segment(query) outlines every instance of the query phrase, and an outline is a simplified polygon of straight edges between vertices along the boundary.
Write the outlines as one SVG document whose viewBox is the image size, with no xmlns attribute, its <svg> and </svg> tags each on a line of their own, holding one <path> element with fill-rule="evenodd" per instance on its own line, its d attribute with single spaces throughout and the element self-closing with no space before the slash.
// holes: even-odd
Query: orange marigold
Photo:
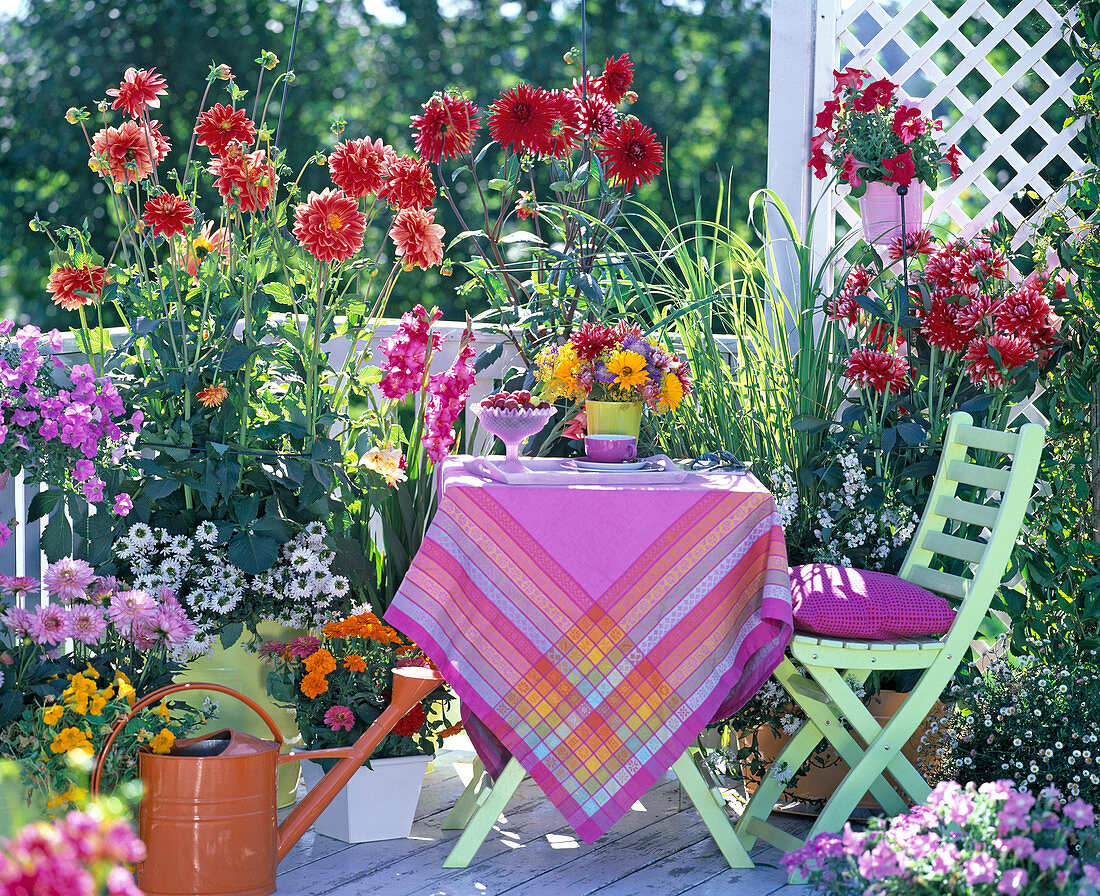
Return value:
<svg viewBox="0 0 1100 896">
<path fill-rule="evenodd" d="M 310 673 L 304 677 L 300 685 L 300 689 L 303 694 L 310 699 L 314 699 L 321 694 L 325 693 L 330 688 L 327 679 L 324 674 Z"/>
<path fill-rule="evenodd" d="M 330 651 L 322 647 L 317 650 L 303 661 L 307 672 L 315 674 L 324 675 L 337 669 L 337 663 Z"/>
<path fill-rule="evenodd" d="M 358 654 L 348 654 L 344 660 L 344 667 L 349 670 L 355 672 L 364 672 L 366 668 L 365 660 Z"/>
</svg>

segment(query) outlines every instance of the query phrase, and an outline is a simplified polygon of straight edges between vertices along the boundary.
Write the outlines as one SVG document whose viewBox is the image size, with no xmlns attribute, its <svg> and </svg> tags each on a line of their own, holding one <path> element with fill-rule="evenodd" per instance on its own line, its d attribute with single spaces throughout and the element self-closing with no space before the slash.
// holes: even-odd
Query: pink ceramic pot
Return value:
<svg viewBox="0 0 1100 896">
<path fill-rule="evenodd" d="M 896 193 L 896 185 L 880 182 L 868 182 L 866 192 L 859 200 L 864 238 L 867 243 L 886 246 L 902 233 L 901 216 L 903 198 Z M 909 187 L 909 192 L 904 198 L 905 231 L 910 234 L 922 228 L 924 185 L 915 181 Z"/>
</svg>

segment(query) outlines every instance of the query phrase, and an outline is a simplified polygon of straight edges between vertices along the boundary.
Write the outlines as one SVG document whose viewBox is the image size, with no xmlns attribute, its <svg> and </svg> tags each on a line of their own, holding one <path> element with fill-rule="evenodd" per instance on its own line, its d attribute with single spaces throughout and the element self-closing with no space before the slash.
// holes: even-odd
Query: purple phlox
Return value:
<svg viewBox="0 0 1100 896">
<path fill-rule="evenodd" d="M 1004 852 L 1011 854 L 1021 859 L 1025 859 L 1029 857 L 1034 853 L 1036 848 L 1033 840 L 1027 836 L 1020 833 L 1002 841 L 996 841 Z"/>
<path fill-rule="evenodd" d="M 932 872 L 936 874 L 949 874 L 955 871 L 958 865 L 959 859 L 959 853 L 956 847 L 949 843 L 941 843 L 940 847 L 933 855 L 931 866 Z"/>
<path fill-rule="evenodd" d="M 1016 868 L 1005 872 L 998 884 L 996 889 L 998 893 L 1005 894 L 1005 896 L 1017 896 L 1023 888 L 1028 883 L 1028 874 L 1024 869 Z"/>
<path fill-rule="evenodd" d="M 1075 827 L 1081 829 L 1090 828 L 1096 824 L 1096 815 L 1092 806 L 1079 798 L 1065 805 L 1063 810 L 1063 814 L 1072 821 Z"/>
<path fill-rule="evenodd" d="M 998 813 L 998 833 L 1004 835 L 1013 831 L 1026 829 L 1030 816 L 1030 812 L 1036 802 L 1035 797 L 1028 792 L 1012 791 L 1006 797 L 1005 804 Z"/>
<path fill-rule="evenodd" d="M 1030 859 L 1042 870 L 1059 867 L 1065 864 L 1070 857 L 1064 848 L 1058 847 L 1056 848 L 1050 848 L 1036 849 Z"/>
<path fill-rule="evenodd" d="M 880 840 L 871 850 L 860 855 L 857 861 L 857 866 L 862 877 L 869 881 L 881 880 L 901 873 L 903 869 L 901 860 L 893 846 L 884 840 Z"/>
<path fill-rule="evenodd" d="M 965 862 L 963 868 L 967 881 L 971 885 L 992 883 L 996 880 L 997 864 L 993 856 L 984 851 L 980 851 Z"/>
</svg>

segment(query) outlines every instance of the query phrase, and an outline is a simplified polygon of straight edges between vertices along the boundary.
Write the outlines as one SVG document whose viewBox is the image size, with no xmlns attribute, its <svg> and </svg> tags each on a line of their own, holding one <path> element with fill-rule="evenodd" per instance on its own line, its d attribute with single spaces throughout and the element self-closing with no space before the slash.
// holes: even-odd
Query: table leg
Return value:
<svg viewBox="0 0 1100 896">
<path fill-rule="evenodd" d="M 443 868 L 464 868 L 468 866 L 512 796 L 525 776 L 525 771 L 518 761 L 512 758 L 494 783 L 480 806 L 473 814 L 455 845 L 443 864 Z"/>
<path fill-rule="evenodd" d="M 442 830 L 460 830 L 464 828 L 478 807 L 479 801 L 485 799 L 481 794 L 487 794 L 492 785 L 491 781 L 480 758 L 474 758 L 473 765 L 473 776 L 453 808 L 441 826 Z"/>
<path fill-rule="evenodd" d="M 716 795 L 707 784 L 697 766 L 692 750 L 688 748 L 676 762 L 672 768 L 703 820 L 711 835 L 731 868 L 753 868 L 754 864 L 740 841 L 726 812 L 725 800 Z"/>
</svg>

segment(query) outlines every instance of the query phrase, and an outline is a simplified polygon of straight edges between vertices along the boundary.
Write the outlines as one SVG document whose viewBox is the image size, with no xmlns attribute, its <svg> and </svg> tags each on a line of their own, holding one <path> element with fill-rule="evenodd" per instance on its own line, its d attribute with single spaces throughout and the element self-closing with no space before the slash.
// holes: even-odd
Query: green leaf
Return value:
<svg viewBox="0 0 1100 896">
<path fill-rule="evenodd" d="M 912 422 L 903 422 L 898 424 L 897 429 L 903 440 L 910 445 L 917 445 L 924 444 L 927 439 L 927 433 L 924 427 Z"/>
<path fill-rule="evenodd" d="M 40 538 L 40 545 L 48 560 L 54 562 L 72 554 L 73 550 L 73 532 L 69 522 L 64 513 L 56 511 L 42 531 Z"/>
<path fill-rule="evenodd" d="M 356 377 L 358 383 L 363 386 L 373 385 L 381 382 L 384 377 L 384 372 L 378 367 L 369 365 L 362 368 L 357 372 Z"/>
<path fill-rule="evenodd" d="M 219 640 L 223 649 L 229 649 L 238 641 L 243 633 L 243 624 L 240 622 L 233 622 L 222 627 L 219 633 Z"/>
<path fill-rule="evenodd" d="M 180 487 L 180 482 L 173 479 L 155 479 L 145 484 L 144 489 L 146 496 L 153 501 L 160 501 L 172 494 Z"/>
<path fill-rule="evenodd" d="M 49 491 L 40 492 L 33 497 L 28 508 L 28 521 L 34 521 L 48 514 L 53 511 L 61 500 L 64 493 L 59 490 L 47 490 Z"/>
<path fill-rule="evenodd" d="M 791 425 L 794 430 L 798 431 L 814 433 L 823 431 L 830 426 L 830 421 L 814 416 L 806 414 L 799 414 L 792 418 Z"/>
<path fill-rule="evenodd" d="M 227 556 L 230 562 L 244 573 L 257 574 L 265 571 L 271 567 L 277 559 L 280 545 L 277 540 L 266 535 L 256 534 L 247 530 L 241 530 L 230 538 L 227 549 Z"/>
<path fill-rule="evenodd" d="M 293 534 L 291 527 L 286 521 L 278 517 L 268 516 L 258 520 L 250 527 L 253 532 L 271 537 L 283 544 L 290 540 Z"/>
<path fill-rule="evenodd" d="M 504 343 L 497 343 L 479 354 L 475 361 L 474 368 L 475 373 L 481 372 L 490 366 L 500 358 L 503 352 Z"/>
</svg>

